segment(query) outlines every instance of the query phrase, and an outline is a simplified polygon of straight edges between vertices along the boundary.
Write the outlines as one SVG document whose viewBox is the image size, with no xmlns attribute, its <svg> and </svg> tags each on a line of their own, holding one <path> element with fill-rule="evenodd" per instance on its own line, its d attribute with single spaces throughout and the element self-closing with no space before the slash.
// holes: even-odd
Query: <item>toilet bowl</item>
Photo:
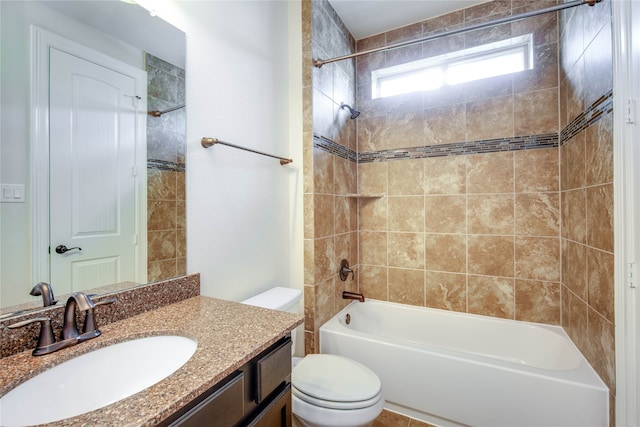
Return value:
<svg viewBox="0 0 640 427">
<path fill-rule="evenodd" d="M 341 356 L 326 354 L 311 354 L 301 359 L 295 358 L 291 377 L 292 393 L 292 412 L 302 424 L 308 427 L 360 427 L 369 424 L 383 411 L 384 403 L 380 380 L 374 372 L 358 362 Z M 247 304 L 272 309 L 297 313 L 302 291 L 293 288 L 275 287 L 241 302 Z M 292 331 L 292 341 L 295 341 L 295 331 Z"/>
<path fill-rule="evenodd" d="M 375 419 L 382 411 L 384 404 L 380 380 L 372 371 L 356 361 L 341 356 L 326 354 L 311 354 L 302 359 L 294 369 L 292 373 L 292 411 L 306 426 L 313 427 L 358 427 L 366 425 Z"/>
</svg>

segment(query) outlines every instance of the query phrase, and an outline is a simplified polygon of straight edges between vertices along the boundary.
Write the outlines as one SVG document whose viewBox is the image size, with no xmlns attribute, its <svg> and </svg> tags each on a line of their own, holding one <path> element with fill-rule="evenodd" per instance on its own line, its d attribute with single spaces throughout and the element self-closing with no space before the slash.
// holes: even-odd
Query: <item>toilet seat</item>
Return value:
<svg viewBox="0 0 640 427">
<path fill-rule="evenodd" d="M 325 354 L 311 354 L 302 359 L 292 371 L 292 394 L 303 401 L 313 405 L 330 409 L 338 409 L 349 410 L 365 408 L 372 406 L 379 402 L 382 398 L 381 382 L 375 373 L 363 365 L 350 359 L 335 355 Z"/>
<path fill-rule="evenodd" d="M 292 388 L 292 395 L 303 401 L 312 405 L 328 409 L 350 410 L 367 408 L 376 404 L 382 399 L 382 391 L 372 398 L 364 401 L 342 402 L 318 399 L 301 392 L 294 385 Z"/>
</svg>

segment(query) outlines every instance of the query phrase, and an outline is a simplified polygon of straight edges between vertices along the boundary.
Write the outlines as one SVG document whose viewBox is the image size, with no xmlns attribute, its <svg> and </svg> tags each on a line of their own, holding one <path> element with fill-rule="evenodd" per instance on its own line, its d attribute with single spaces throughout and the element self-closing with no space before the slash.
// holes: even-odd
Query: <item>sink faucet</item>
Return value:
<svg viewBox="0 0 640 427">
<path fill-rule="evenodd" d="M 30 292 L 30 295 L 35 296 L 42 296 L 43 300 L 43 306 L 46 307 L 54 305 L 58 302 L 54 296 L 52 287 L 48 283 L 40 282 L 34 286 Z"/>
<path fill-rule="evenodd" d="M 63 327 L 61 332 L 59 341 L 56 341 L 51 324 L 51 319 L 48 317 L 38 317 L 15 323 L 7 326 L 10 329 L 18 328 L 26 326 L 32 323 L 40 322 L 40 331 L 38 343 L 32 354 L 36 356 L 48 354 L 64 348 L 69 347 L 98 336 L 101 334 L 96 325 L 94 308 L 99 305 L 110 304 L 116 301 L 114 298 L 108 299 L 94 303 L 89 296 L 82 292 L 74 292 L 68 299 L 64 310 Z M 85 318 L 82 333 L 79 332 L 76 317 L 76 308 L 85 312 Z"/>
<path fill-rule="evenodd" d="M 89 317 L 89 312 L 91 312 L 91 316 L 93 319 L 93 310 L 95 306 L 91 299 L 84 292 L 75 292 L 70 295 L 67 301 L 64 312 L 63 323 L 63 327 L 60 336 L 60 340 L 75 339 L 80 335 L 78 328 L 76 317 L 76 308 L 82 311 L 86 312 L 85 317 L 85 327 L 86 325 L 86 318 Z"/>
</svg>

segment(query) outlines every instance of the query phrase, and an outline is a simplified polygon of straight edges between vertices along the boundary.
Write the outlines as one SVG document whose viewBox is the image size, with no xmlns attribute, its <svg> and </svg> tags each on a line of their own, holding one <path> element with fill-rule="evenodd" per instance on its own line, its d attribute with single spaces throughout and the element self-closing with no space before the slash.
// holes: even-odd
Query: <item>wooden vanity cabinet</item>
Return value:
<svg viewBox="0 0 640 427">
<path fill-rule="evenodd" d="M 239 426 L 262 427 L 291 427 L 291 387 L 290 383 L 291 367 L 291 338 L 287 336 L 280 340 L 258 355 L 235 372 L 195 399 L 175 414 L 160 424 L 160 426 L 181 427 L 230 427 Z"/>
</svg>

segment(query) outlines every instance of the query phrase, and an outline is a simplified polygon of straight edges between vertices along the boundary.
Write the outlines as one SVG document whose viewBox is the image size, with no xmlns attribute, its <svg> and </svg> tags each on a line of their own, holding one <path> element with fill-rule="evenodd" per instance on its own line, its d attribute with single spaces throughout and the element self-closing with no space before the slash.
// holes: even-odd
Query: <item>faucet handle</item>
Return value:
<svg viewBox="0 0 640 427">
<path fill-rule="evenodd" d="M 94 307 L 91 309 L 87 310 L 84 323 L 81 338 L 86 339 L 99 336 L 101 333 L 98 329 L 96 324 L 95 317 L 94 309 L 96 307 L 102 305 L 113 304 L 116 300 L 115 298 L 110 298 L 97 302 L 93 302 Z"/>
<path fill-rule="evenodd" d="M 341 262 L 339 274 L 341 281 L 345 281 L 348 277 L 350 273 L 353 281 L 355 277 L 355 274 L 353 270 L 349 268 L 349 264 L 348 260 L 344 259 Z"/>
<path fill-rule="evenodd" d="M 6 326 L 11 329 L 19 328 L 36 322 L 40 322 L 40 331 L 37 345 L 32 354 L 36 356 L 47 353 L 49 348 L 56 342 L 51 324 L 51 319 L 48 317 L 37 317 L 35 318 L 29 319 Z"/>
</svg>

